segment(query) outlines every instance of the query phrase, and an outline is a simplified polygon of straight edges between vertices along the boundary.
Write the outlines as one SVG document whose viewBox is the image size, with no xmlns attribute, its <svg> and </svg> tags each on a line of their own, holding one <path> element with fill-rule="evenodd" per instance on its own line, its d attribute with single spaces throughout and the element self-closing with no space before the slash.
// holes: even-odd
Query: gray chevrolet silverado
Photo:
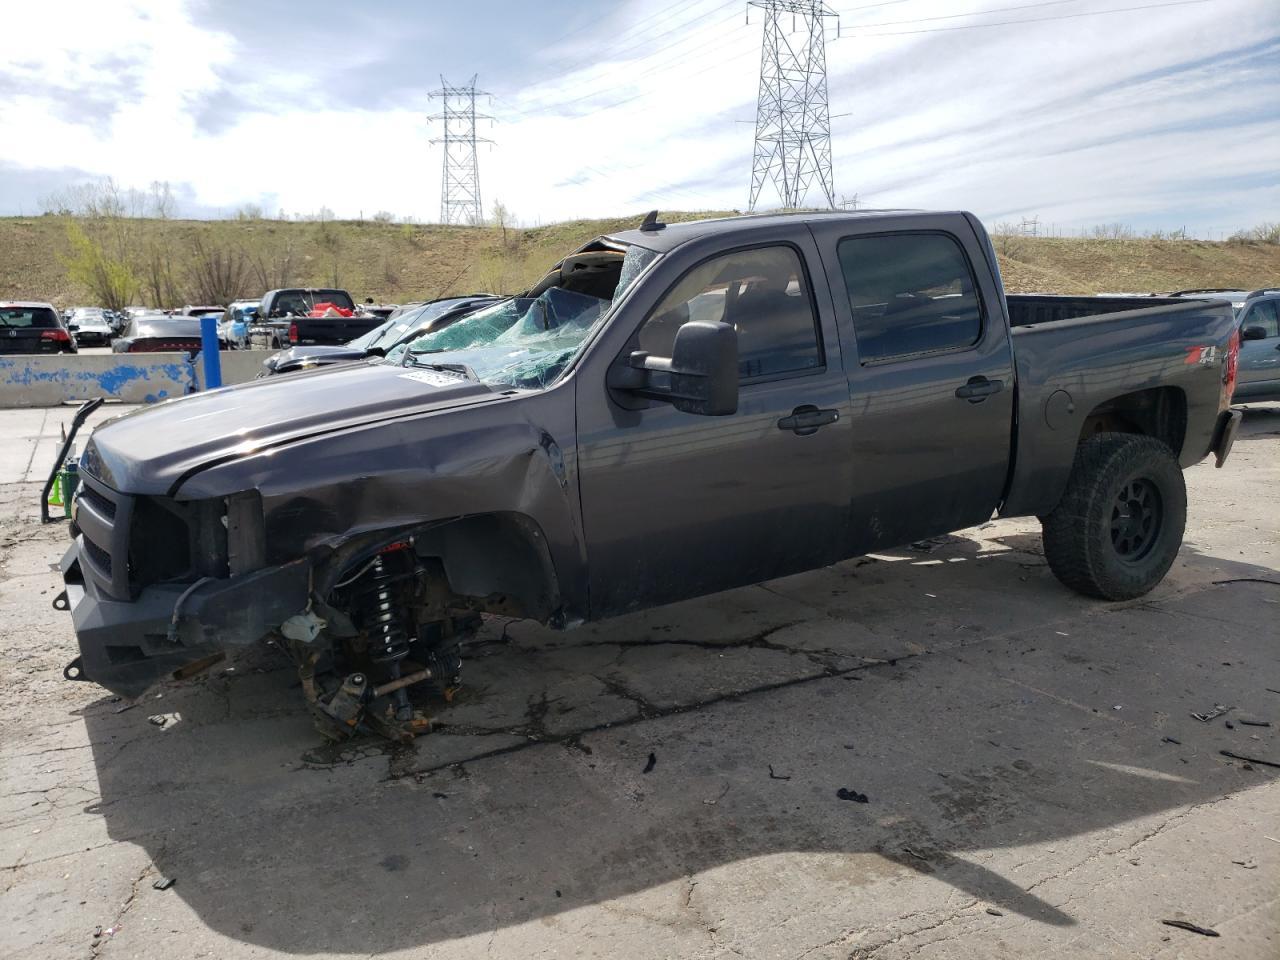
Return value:
<svg viewBox="0 0 1280 960">
<path fill-rule="evenodd" d="M 563 259 L 534 287 L 372 361 L 277 377 L 163 403 L 98 427 L 84 451 L 59 608 L 70 610 L 81 650 L 65 674 L 134 697 L 162 678 L 188 676 L 233 650 L 271 637 L 293 657 L 320 728 L 334 738 L 364 728 L 403 738 L 425 729 L 424 698 L 458 686 L 461 647 L 485 614 L 534 619 L 557 628 L 773 578 L 983 522 L 993 515 L 1040 517 L 1049 566 L 1067 587 L 1104 600 L 1139 597 L 1162 579 L 1180 548 L 1187 503 L 1181 470 L 1213 453 L 1222 466 L 1240 419 L 1230 408 L 1239 342 L 1230 304 L 1195 300 L 1004 296 L 989 237 L 970 213 L 875 212 L 777 215 L 664 225 L 652 213 L 639 228 L 599 238 Z"/>
</svg>

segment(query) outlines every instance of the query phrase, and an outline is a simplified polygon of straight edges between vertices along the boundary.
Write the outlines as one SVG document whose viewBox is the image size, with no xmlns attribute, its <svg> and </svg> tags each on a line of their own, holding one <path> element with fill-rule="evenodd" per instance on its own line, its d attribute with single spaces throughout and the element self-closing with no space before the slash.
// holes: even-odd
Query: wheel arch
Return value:
<svg viewBox="0 0 1280 960">
<path fill-rule="evenodd" d="M 1096 405 L 1085 417 L 1077 441 L 1077 445 L 1098 433 L 1125 433 L 1149 436 L 1164 442 L 1172 451 L 1175 457 L 1180 457 L 1185 439 L 1187 427 L 1187 397 L 1179 387 L 1163 386 L 1136 391 L 1111 398 Z"/>
<path fill-rule="evenodd" d="M 411 538 L 415 553 L 424 560 L 439 562 L 450 592 L 459 599 L 459 604 L 473 610 L 555 624 L 561 615 L 562 603 L 559 579 L 546 537 L 539 524 L 527 515 L 513 510 L 460 516 L 419 526 L 387 528 L 369 532 L 349 541 L 332 555 L 323 575 L 315 582 L 316 592 L 322 596 L 388 545 Z"/>
</svg>

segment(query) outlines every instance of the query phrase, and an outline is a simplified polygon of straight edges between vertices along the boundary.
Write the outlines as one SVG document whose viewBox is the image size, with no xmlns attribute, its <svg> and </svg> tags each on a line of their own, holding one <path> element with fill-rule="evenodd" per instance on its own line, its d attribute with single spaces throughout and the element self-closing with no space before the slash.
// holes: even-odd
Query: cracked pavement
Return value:
<svg viewBox="0 0 1280 960">
<path fill-rule="evenodd" d="M 407 747 L 366 740 L 326 747 L 313 731 L 289 663 L 265 646 L 132 706 L 60 677 L 75 645 L 67 615 L 50 608 L 66 529 L 38 525 L 35 502 L 63 411 L 0 412 L 0 644 L 3 656 L 0 755 L 0 957 L 505 957 L 748 958 L 1190 957 L 1275 958 L 1280 952 L 1280 770 L 1228 759 L 1219 750 L 1280 761 L 1280 405 L 1254 405 L 1226 469 L 1191 468 L 1188 542 L 1167 581 L 1142 601 L 1106 605 L 1067 593 L 1044 567 L 1036 523 L 1002 521 L 875 557 L 560 633 L 521 622 L 490 621 L 466 656 L 464 693 L 439 715 L 437 731 Z M 1214 939 L 1160 924 L 1183 919 L 1220 932 Z M 1205 724 L 1189 716 L 1219 703 L 1234 709 Z M 867 795 L 866 804 L 838 798 L 840 788 Z"/>
</svg>

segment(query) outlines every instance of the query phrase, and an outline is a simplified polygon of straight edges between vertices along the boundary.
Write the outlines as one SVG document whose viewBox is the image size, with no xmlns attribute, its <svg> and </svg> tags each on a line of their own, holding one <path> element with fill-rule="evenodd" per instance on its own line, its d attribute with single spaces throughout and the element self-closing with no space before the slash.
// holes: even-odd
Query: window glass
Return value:
<svg viewBox="0 0 1280 960">
<path fill-rule="evenodd" d="M 743 379 L 797 372 L 822 366 L 823 360 L 806 277 L 798 254 L 790 247 L 781 246 L 738 251 L 717 257 L 692 269 L 663 300 L 640 329 L 638 348 L 658 357 L 671 357 L 677 329 L 690 320 L 730 323 L 738 333 L 739 375 Z"/>
<path fill-rule="evenodd" d="M 981 333 L 981 310 L 968 262 L 958 242 L 942 234 L 904 234 L 847 238 L 839 243 L 838 254 L 849 298 L 860 357 L 863 362 L 930 351 L 970 346 L 977 341 Z"/>
<path fill-rule="evenodd" d="M 1277 300 L 1265 300 L 1253 304 L 1242 321 L 1242 327 L 1249 326 L 1259 326 L 1265 328 L 1267 338 L 1272 338 L 1280 336 L 1280 320 L 1277 309 Z"/>
</svg>

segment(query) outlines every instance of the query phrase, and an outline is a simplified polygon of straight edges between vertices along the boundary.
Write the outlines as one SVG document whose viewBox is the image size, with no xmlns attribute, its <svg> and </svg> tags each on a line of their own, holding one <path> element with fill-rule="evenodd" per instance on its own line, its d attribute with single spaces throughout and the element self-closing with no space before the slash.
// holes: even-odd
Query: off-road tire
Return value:
<svg viewBox="0 0 1280 960">
<path fill-rule="evenodd" d="M 1126 600 L 1145 595 L 1163 579 L 1181 547 L 1186 518 L 1186 494 L 1183 474 L 1173 453 L 1165 443 L 1149 436 L 1101 432 L 1080 443 L 1063 497 L 1051 513 L 1041 518 L 1045 556 L 1052 571 L 1063 584 L 1082 594 L 1109 600 Z"/>
</svg>

